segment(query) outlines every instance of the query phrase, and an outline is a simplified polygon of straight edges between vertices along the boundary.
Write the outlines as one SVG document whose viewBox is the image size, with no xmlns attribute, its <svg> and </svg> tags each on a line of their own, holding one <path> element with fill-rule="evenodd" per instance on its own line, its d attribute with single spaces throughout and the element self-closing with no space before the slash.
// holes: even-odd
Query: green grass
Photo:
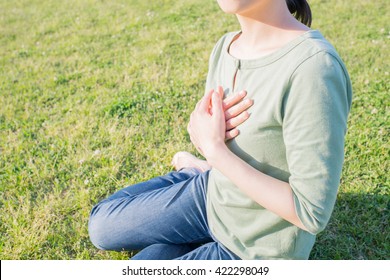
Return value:
<svg viewBox="0 0 390 280">
<path fill-rule="evenodd" d="M 79 0 L 57 1 L 20 0 L 12 1 L 0 0 L 0 259 L 126 259 L 129 253 L 102 252 L 93 247 L 88 238 L 87 225 L 89 211 L 96 202 L 122 187 L 169 171 L 171 157 L 179 150 L 193 150 L 186 132 L 188 117 L 197 100 L 203 93 L 208 57 L 214 44 L 225 32 L 239 29 L 235 18 L 220 11 L 215 1 L 197 0 L 179 1 Z M 390 259 L 389 216 L 389 111 L 389 6 L 386 0 L 370 1 L 312 0 L 311 4 L 314 17 L 313 28 L 318 29 L 334 44 L 345 61 L 353 82 L 354 96 L 346 143 L 346 159 L 337 203 L 329 225 L 319 236 L 310 259 Z"/>
</svg>

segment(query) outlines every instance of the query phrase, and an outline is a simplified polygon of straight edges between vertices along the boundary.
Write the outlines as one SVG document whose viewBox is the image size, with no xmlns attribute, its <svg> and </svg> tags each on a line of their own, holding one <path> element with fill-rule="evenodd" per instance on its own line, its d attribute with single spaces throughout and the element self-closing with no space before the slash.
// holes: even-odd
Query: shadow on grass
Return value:
<svg viewBox="0 0 390 280">
<path fill-rule="evenodd" d="M 340 193 L 339 194 L 332 217 L 326 229 L 318 235 L 317 240 L 311 253 L 309 259 L 314 260 L 386 260 L 390 259 L 390 235 L 389 224 L 390 218 L 389 214 L 390 204 L 390 196 L 386 194 L 362 194 Z M 125 254 L 130 258 L 139 251 L 125 252 Z"/>
<path fill-rule="evenodd" d="M 327 228 L 317 237 L 317 241 L 310 256 L 310 259 L 324 259 L 328 260 L 339 259 L 349 260 L 350 259 L 364 259 L 375 260 L 390 259 L 390 247 L 389 214 L 390 196 L 385 194 L 362 194 L 340 193 L 336 203 L 333 215 Z"/>
</svg>

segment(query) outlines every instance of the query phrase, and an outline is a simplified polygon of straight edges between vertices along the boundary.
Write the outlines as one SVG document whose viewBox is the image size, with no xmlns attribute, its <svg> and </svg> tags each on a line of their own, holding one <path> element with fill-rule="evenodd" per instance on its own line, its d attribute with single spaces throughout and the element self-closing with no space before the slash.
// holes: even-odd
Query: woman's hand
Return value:
<svg viewBox="0 0 390 280">
<path fill-rule="evenodd" d="M 244 99 L 247 95 L 246 91 L 242 91 L 230 95 L 222 101 L 222 106 L 224 111 L 225 119 L 225 141 L 232 139 L 239 135 L 239 131 L 236 127 L 246 121 L 249 117 L 249 112 L 248 114 L 247 109 L 253 105 L 253 100 L 248 99 Z M 188 152 L 180 151 L 175 154 L 173 158 L 171 163 L 176 171 L 184 168 L 195 168 L 203 172 L 210 169 L 212 167 L 206 161 L 198 158 Z M 223 88 L 217 88 L 222 100 L 223 96 Z M 210 106 L 210 112 L 212 112 L 212 108 Z M 188 127 L 189 129 L 190 123 Z"/>
<path fill-rule="evenodd" d="M 242 91 L 237 93 L 236 93 L 229 96 L 223 100 L 223 109 L 225 113 L 226 130 L 225 137 L 225 141 L 235 138 L 239 134 L 238 126 L 248 119 L 250 115 L 246 110 L 253 105 L 253 100 L 248 99 L 244 100 L 246 96 L 246 91 Z M 223 98 L 223 91 L 218 90 Z"/>
<path fill-rule="evenodd" d="M 205 94 L 201 100 L 197 104 L 191 115 L 189 124 L 187 129 L 192 142 L 199 152 L 207 159 L 208 156 L 213 154 L 217 147 L 221 146 L 225 146 L 226 124 L 225 113 L 223 109 L 223 105 L 221 96 L 223 95 L 223 88 L 219 86 L 217 91 L 211 90 Z"/>
</svg>

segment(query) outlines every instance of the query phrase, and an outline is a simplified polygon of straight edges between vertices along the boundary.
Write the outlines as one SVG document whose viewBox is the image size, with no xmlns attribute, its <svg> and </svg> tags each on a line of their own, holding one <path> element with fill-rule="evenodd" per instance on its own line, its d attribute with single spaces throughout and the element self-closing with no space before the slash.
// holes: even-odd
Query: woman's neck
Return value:
<svg viewBox="0 0 390 280">
<path fill-rule="evenodd" d="M 252 59 L 267 55 L 275 51 L 310 29 L 295 19 L 289 11 L 286 5 L 272 5 L 266 9 L 262 9 L 263 13 L 259 12 L 252 14 L 236 14 L 236 15 L 241 27 L 241 35 L 231 44 L 229 52 L 235 57 L 243 59 Z"/>
</svg>

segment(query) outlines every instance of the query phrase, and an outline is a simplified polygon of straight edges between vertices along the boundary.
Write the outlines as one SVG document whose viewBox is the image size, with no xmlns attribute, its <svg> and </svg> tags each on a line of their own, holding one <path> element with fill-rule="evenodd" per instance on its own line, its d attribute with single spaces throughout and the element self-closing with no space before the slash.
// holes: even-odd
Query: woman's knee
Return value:
<svg viewBox="0 0 390 280">
<path fill-rule="evenodd" d="M 125 199 L 112 200 L 104 200 L 97 204 L 91 211 L 88 224 L 88 230 L 90 239 L 94 246 L 102 250 L 111 250 L 118 251 L 132 249 L 138 249 L 137 232 L 137 226 L 139 223 L 135 217 L 136 216 L 134 211 L 130 211 L 131 213 L 124 214 L 123 208 L 127 208 L 121 202 Z"/>
<path fill-rule="evenodd" d="M 106 218 L 107 216 L 102 213 L 102 209 L 100 209 L 101 203 L 95 205 L 91 211 L 89 218 L 88 227 L 88 231 L 90 239 L 93 245 L 99 249 L 104 250 L 109 250 L 108 246 L 109 236 L 107 229 Z"/>
</svg>

